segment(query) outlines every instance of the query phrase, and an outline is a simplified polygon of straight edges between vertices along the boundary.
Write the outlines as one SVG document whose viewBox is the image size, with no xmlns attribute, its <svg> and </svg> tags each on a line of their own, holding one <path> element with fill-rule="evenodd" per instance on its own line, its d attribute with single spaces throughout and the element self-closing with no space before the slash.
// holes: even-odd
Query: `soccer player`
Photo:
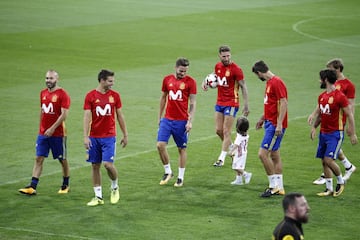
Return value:
<svg viewBox="0 0 360 240">
<path fill-rule="evenodd" d="M 231 51 L 230 46 L 219 46 L 219 54 L 220 62 L 216 63 L 214 71 L 218 78 L 218 84 L 217 88 L 218 90 L 217 99 L 215 107 L 215 123 L 216 133 L 222 141 L 221 151 L 217 160 L 213 165 L 216 167 L 220 167 L 224 165 L 227 153 L 231 144 L 231 132 L 234 121 L 239 108 L 239 86 L 241 89 L 244 107 L 242 112 L 244 116 L 248 116 L 249 112 L 248 103 L 248 92 L 244 77 L 243 71 L 236 63 L 231 60 Z M 209 90 L 204 81 L 201 86 L 204 91 Z"/>
<path fill-rule="evenodd" d="M 184 182 L 184 176 L 187 158 L 187 154 L 186 150 L 188 141 L 188 135 L 192 127 L 196 106 L 196 98 L 197 90 L 196 81 L 191 77 L 187 75 L 189 67 L 189 61 L 185 58 L 177 58 L 175 66 L 175 74 L 171 74 L 164 77 L 162 83 L 162 93 L 160 99 L 160 105 L 158 118 L 159 122 L 159 126 L 157 140 L 157 149 L 165 171 L 159 185 L 166 185 L 173 176 L 173 174 L 170 163 L 170 158 L 167 150 L 167 146 L 170 136 L 172 136 L 178 148 L 179 156 L 178 177 L 174 185 L 176 187 L 182 187 Z M 165 110 L 165 115 L 163 115 Z"/>
<path fill-rule="evenodd" d="M 335 83 L 335 87 L 345 94 L 348 99 L 350 105 L 350 109 L 355 117 L 355 86 L 349 79 L 344 76 L 343 71 L 344 67 L 343 63 L 341 59 L 331 59 L 327 64 L 327 68 L 331 69 L 336 71 L 337 79 Z M 342 149 L 338 153 L 338 158 L 343 165 L 345 169 L 344 179 L 345 181 L 349 180 L 353 172 L 355 172 L 356 168 L 348 159 L 345 155 Z M 323 172 L 320 177 L 312 182 L 318 185 L 325 184 L 325 176 Z M 308 121 L 309 125 L 311 125 L 314 118 L 315 118 L 314 113 L 317 110 L 315 109 L 313 113 L 309 116 Z M 347 119 L 344 114 L 344 125 Z"/>
<path fill-rule="evenodd" d="M 299 193 L 290 193 L 284 196 L 282 203 L 284 214 L 284 218 L 275 228 L 272 235 L 272 240 L 304 240 L 304 234 L 302 226 L 302 223 L 307 223 L 309 218 L 309 214 L 310 208 L 305 197 Z"/>
<path fill-rule="evenodd" d="M 343 114 L 345 113 L 349 124 L 348 125 L 347 132 L 350 137 L 351 144 L 357 144 L 357 137 L 355 133 L 355 124 L 354 119 L 348 100 L 344 94 L 334 86 L 337 79 L 336 70 L 326 69 L 320 71 L 320 76 L 321 88 L 326 90 L 318 96 L 318 106 L 315 113 L 316 118 L 311 131 L 311 138 L 315 139 L 316 127 L 320 124 L 319 142 L 316 157 L 322 159 L 323 170 L 325 175 L 326 185 L 325 191 L 317 194 L 319 196 L 332 196 L 336 197 L 343 193 L 345 182 L 341 173 L 340 168 L 335 161 L 337 157 L 343 141 L 344 135 L 344 121 Z M 332 173 L 337 177 L 337 184 L 334 192 Z"/>
<path fill-rule="evenodd" d="M 54 159 L 58 159 L 62 167 L 63 180 L 62 185 L 58 193 L 61 194 L 65 194 L 69 192 L 69 178 L 70 171 L 66 153 L 66 136 L 65 119 L 67 118 L 70 105 L 70 98 L 67 92 L 62 88 L 58 86 L 59 76 L 55 70 L 49 70 L 46 72 L 45 83 L 47 87 L 40 92 L 40 128 L 36 143 L 36 157 L 33 169 L 30 185 L 26 186 L 25 188 L 19 189 L 19 192 L 28 195 L 35 195 L 40 176 L 42 172 L 44 159 L 48 157 L 50 149 Z"/>
<path fill-rule="evenodd" d="M 252 68 L 252 72 L 261 80 L 266 82 L 266 85 L 264 97 L 264 113 L 256 124 L 256 130 L 261 129 L 264 124 L 265 133 L 259 150 L 258 155 L 262 162 L 268 177 L 269 186 L 261 195 L 261 197 L 270 197 L 273 195 L 284 195 L 285 192 L 283 184 L 282 163 L 280 152 L 280 147 L 287 125 L 287 113 L 288 99 L 286 86 L 282 79 L 271 72 L 264 61 L 257 61 Z"/>
<path fill-rule="evenodd" d="M 229 156 L 233 156 L 232 168 L 236 173 L 236 179 L 230 184 L 235 185 L 240 185 L 247 184 L 251 181 L 252 173 L 245 171 L 246 162 L 247 156 L 247 148 L 248 144 L 249 136 L 247 132 L 249 128 L 249 120 L 245 117 L 238 117 L 236 124 L 236 138 L 229 152 Z M 244 182 L 243 180 L 244 177 Z"/>
<path fill-rule="evenodd" d="M 86 160 L 92 164 L 92 180 L 95 196 L 91 201 L 86 204 L 89 206 L 95 206 L 104 204 L 102 189 L 100 169 L 102 162 L 111 181 L 111 193 L 110 200 L 111 204 L 116 204 L 120 198 L 118 182 L 118 172 L 114 164 L 116 149 L 116 119 L 124 137 L 119 141 L 123 148 L 128 144 L 128 134 L 124 116 L 121 109 L 122 105 L 121 99 L 119 93 L 111 89 L 115 82 L 114 72 L 107 70 L 101 70 L 98 75 L 98 84 L 97 88 L 87 93 L 84 103 L 84 118 L 83 122 L 84 138 L 84 145 L 88 152 L 88 160 Z"/>
</svg>

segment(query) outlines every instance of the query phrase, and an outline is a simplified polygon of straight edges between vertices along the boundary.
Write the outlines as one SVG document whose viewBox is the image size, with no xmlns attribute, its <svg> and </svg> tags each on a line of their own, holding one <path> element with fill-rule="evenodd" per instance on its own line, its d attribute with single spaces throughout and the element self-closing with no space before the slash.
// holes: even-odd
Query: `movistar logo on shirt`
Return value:
<svg viewBox="0 0 360 240">
<path fill-rule="evenodd" d="M 319 104 L 319 107 L 322 114 L 329 114 L 327 115 L 331 114 L 330 109 L 329 103 L 328 105 L 327 103 L 324 107 L 322 104 Z"/>
<path fill-rule="evenodd" d="M 169 92 L 169 99 L 172 100 L 177 101 L 175 100 L 180 101 L 184 100 L 183 99 L 182 91 L 180 90 L 175 91 L 177 92 L 173 92 L 171 89 Z"/>
<path fill-rule="evenodd" d="M 48 114 L 49 113 L 54 113 L 54 108 L 52 103 L 49 103 L 49 104 L 47 107 L 45 103 L 43 103 L 41 107 L 43 112 Z"/>
<path fill-rule="evenodd" d="M 102 116 L 111 115 L 111 106 L 110 104 L 106 104 L 104 108 L 103 108 L 99 106 L 96 107 L 96 114 L 97 116 L 101 115 Z"/>
<path fill-rule="evenodd" d="M 226 77 L 220 78 L 221 77 L 217 77 L 218 85 L 223 86 L 227 86 L 228 84 Z"/>
</svg>

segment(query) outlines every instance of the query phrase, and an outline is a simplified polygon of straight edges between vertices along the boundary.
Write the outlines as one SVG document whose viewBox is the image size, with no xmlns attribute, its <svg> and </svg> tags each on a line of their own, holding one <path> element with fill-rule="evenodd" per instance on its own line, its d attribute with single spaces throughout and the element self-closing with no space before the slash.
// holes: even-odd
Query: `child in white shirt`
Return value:
<svg viewBox="0 0 360 240">
<path fill-rule="evenodd" d="M 248 144 L 249 136 L 247 132 L 249 128 L 249 122 L 246 117 L 242 116 L 237 119 L 236 126 L 236 133 L 237 131 L 236 138 L 234 144 L 230 147 L 229 155 L 233 157 L 232 168 L 236 173 L 236 179 L 230 184 L 235 185 L 240 185 L 247 184 L 251 181 L 252 173 L 246 172 L 245 168 L 247 156 L 247 148 Z M 244 182 L 243 180 L 244 177 Z"/>
</svg>

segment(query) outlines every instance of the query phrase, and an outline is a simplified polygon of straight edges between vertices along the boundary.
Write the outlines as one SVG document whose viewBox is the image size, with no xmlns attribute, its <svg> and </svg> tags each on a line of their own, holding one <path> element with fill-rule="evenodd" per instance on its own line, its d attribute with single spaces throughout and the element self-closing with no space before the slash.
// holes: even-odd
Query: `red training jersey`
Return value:
<svg viewBox="0 0 360 240">
<path fill-rule="evenodd" d="M 53 91 L 49 91 L 48 89 L 43 89 L 40 93 L 40 102 L 41 110 L 40 123 L 39 134 L 44 136 L 45 131 L 53 125 L 61 115 L 61 108 L 69 109 L 70 105 L 70 97 L 64 89 L 60 88 Z M 62 122 L 55 130 L 52 136 L 59 137 L 66 136 L 65 122 Z"/>
<path fill-rule="evenodd" d="M 102 93 L 95 90 L 88 92 L 85 98 L 83 109 L 86 110 L 90 110 L 92 114 L 92 119 L 91 123 L 89 136 L 97 138 L 112 137 L 116 136 L 116 125 L 115 114 L 116 110 L 122 107 L 121 99 L 119 93 L 110 89 L 106 93 Z"/>
<path fill-rule="evenodd" d="M 168 93 L 168 96 L 166 106 L 165 118 L 172 120 L 188 120 L 188 106 L 189 98 L 190 94 L 197 94 L 197 89 L 196 82 L 193 78 L 189 76 L 185 76 L 185 77 L 181 79 L 177 79 L 175 75 L 171 74 L 164 77 L 162 84 L 162 91 Z"/>
<path fill-rule="evenodd" d="M 319 95 L 318 100 L 319 107 L 320 111 L 321 123 L 320 132 L 325 133 L 330 133 L 334 131 L 344 131 L 344 125 L 343 116 L 344 114 L 342 108 L 347 107 L 349 103 L 345 95 L 340 91 L 336 89 L 336 90 L 329 92 L 331 93 L 324 92 Z"/>
<path fill-rule="evenodd" d="M 354 99 L 355 97 L 355 86 L 349 79 L 345 78 L 346 79 L 337 80 L 335 83 L 335 85 L 336 89 L 337 89 L 344 93 L 345 96 L 349 99 Z"/>
<path fill-rule="evenodd" d="M 237 64 L 233 62 L 226 67 L 222 62 L 218 62 L 215 66 L 215 73 L 218 78 L 218 87 L 217 100 L 216 104 L 222 106 L 239 107 L 239 81 L 244 80 L 244 75 L 242 70 Z"/>
<path fill-rule="evenodd" d="M 286 98 L 284 99 L 288 99 L 287 93 L 287 89 L 285 84 L 280 77 L 276 76 L 274 76 L 266 82 L 266 86 L 264 98 L 264 119 L 270 121 L 273 125 L 277 126 L 277 120 L 280 112 L 280 99 Z M 285 116 L 282 123 L 283 128 L 287 128 L 287 123 L 288 117 L 286 112 Z"/>
<path fill-rule="evenodd" d="M 337 80 L 335 83 L 335 85 L 336 89 L 340 90 L 348 99 L 355 99 L 355 86 L 349 79 L 345 78 L 346 79 Z M 346 116 L 344 113 L 343 118 L 344 125 L 346 122 Z"/>
</svg>

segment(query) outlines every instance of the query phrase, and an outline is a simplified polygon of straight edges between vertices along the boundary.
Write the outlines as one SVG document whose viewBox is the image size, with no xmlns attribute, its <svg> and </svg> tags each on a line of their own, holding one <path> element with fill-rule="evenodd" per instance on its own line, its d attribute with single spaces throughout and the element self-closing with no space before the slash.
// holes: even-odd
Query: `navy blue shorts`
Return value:
<svg viewBox="0 0 360 240">
<path fill-rule="evenodd" d="M 282 134 L 278 136 L 275 135 L 275 133 L 276 127 L 269 121 L 265 120 L 264 127 L 265 133 L 261 144 L 261 148 L 268 149 L 266 150 L 273 151 L 277 151 L 280 147 L 282 139 L 285 133 L 285 128 L 282 129 Z"/>
<path fill-rule="evenodd" d="M 233 116 L 235 118 L 239 109 L 238 107 L 225 106 L 215 105 L 215 111 L 218 112 L 223 113 L 225 115 Z"/>
<path fill-rule="evenodd" d="M 88 148 L 88 152 L 89 158 L 88 156 L 87 162 L 96 163 L 101 163 L 102 161 L 109 162 L 114 162 L 115 155 L 116 149 L 116 138 L 114 137 L 98 138 L 89 137 L 90 141 L 91 141 L 90 148 L 89 150 Z"/>
<path fill-rule="evenodd" d="M 47 158 L 49 154 L 50 149 L 51 150 L 53 158 L 56 159 L 61 160 L 66 159 L 66 137 L 55 137 L 51 136 L 49 137 L 42 135 L 38 135 L 36 143 L 36 156 L 42 156 Z"/>
<path fill-rule="evenodd" d="M 157 140 L 159 142 L 164 142 L 168 143 L 170 136 L 172 136 L 178 148 L 186 148 L 187 146 L 188 138 L 188 134 L 185 127 L 187 122 L 186 120 L 171 120 L 164 118 L 162 118 L 159 126 Z"/>
<path fill-rule="evenodd" d="M 335 131 L 331 133 L 320 133 L 319 136 L 319 142 L 316 157 L 319 158 L 330 157 L 328 158 L 336 159 L 341 148 L 343 142 L 344 136 L 344 132 L 342 131 Z"/>
</svg>

